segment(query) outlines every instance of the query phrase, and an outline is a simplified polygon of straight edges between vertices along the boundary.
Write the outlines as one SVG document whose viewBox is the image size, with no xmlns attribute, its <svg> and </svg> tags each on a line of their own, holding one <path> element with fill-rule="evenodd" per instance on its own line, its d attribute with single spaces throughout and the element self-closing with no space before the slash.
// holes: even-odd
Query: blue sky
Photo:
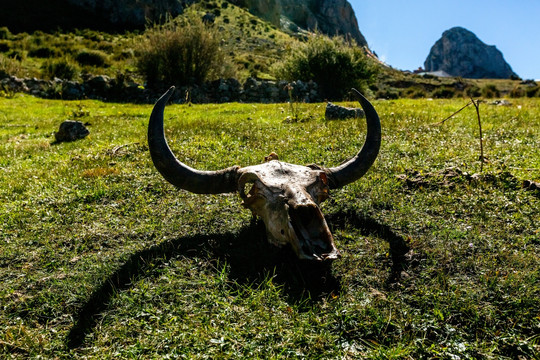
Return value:
<svg viewBox="0 0 540 360">
<path fill-rule="evenodd" d="M 502 52 L 505 59 L 519 76 L 524 79 L 540 79 L 540 0 L 456 0 L 452 1 L 422 0 L 349 0 L 356 14 L 360 30 L 366 39 L 370 48 L 377 53 L 380 59 L 395 68 L 403 70 L 413 70 L 422 66 L 432 46 L 441 36 L 444 31 L 456 26 L 461 26 L 473 32 L 480 40 L 489 45 L 494 45 Z"/>
</svg>

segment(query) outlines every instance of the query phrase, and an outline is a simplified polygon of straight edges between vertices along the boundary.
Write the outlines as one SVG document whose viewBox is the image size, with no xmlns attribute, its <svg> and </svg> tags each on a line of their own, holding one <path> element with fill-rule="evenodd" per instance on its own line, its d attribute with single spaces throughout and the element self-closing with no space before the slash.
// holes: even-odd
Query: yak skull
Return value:
<svg viewBox="0 0 540 360">
<path fill-rule="evenodd" d="M 279 247 L 289 243 L 299 258 L 320 261 L 337 259 L 341 256 L 334 243 L 332 235 L 318 205 L 329 197 L 329 190 L 341 187 L 362 177 L 376 159 L 380 147 L 381 137 L 380 121 L 374 107 L 358 92 L 359 99 L 366 115 L 367 133 L 364 145 L 357 155 L 337 167 L 325 168 L 316 165 L 302 166 L 279 161 L 275 154 L 271 154 L 265 163 L 241 168 L 236 166 L 216 171 L 202 171 L 191 168 L 178 160 L 171 151 L 164 136 L 163 123 L 164 108 L 175 88 L 171 87 L 157 102 L 151 114 L 148 131 L 149 148 L 154 165 L 166 180 L 179 188 L 192 192 L 210 194 L 238 192 L 242 200 L 242 205 L 249 209 L 265 223 L 268 240 Z"/>
<path fill-rule="evenodd" d="M 326 260 L 335 259 L 341 255 L 334 244 L 332 236 L 320 209 L 319 204 L 328 198 L 328 180 L 324 171 L 307 167 L 272 160 L 263 164 L 244 168 L 240 177 L 238 191 L 243 201 L 243 206 L 250 209 L 254 215 L 260 216 L 266 226 L 268 240 L 276 246 L 291 245 L 300 259 Z M 249 192 L 245 193 L 246 185 L 251 185 Z"/>
</svg>

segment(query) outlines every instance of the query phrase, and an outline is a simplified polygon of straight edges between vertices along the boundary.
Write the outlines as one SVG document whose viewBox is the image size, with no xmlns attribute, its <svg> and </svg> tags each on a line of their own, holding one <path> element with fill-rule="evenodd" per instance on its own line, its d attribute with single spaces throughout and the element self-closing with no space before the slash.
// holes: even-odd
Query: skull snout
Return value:
<svg viewBox="0 0 540 360">
<path fill-rule="evenodd" d="M 269 242 L 280 247 L 289 243 L 299 258 L 308 260 L 323 261 L 338 259 L 341 255 L 334 244 L 334 240 L 319 206 L 321 202 L 328 198 L 328 184 L 324 172 L 305 167 L 280 162 L 275 159 L 264 164 L 253 166 L 243 173 L 238 180 L 237 189 L 242 200 L 242 205 L 251 210 L 254 215 L 258 216 L 264 221 Z"/>
<path fill-rule="evenodd" d="M 291 244 L 300 258 L 319 261 L 334 260 L 342 256 L 335 246 L 332 235 L 322 213 L 316 204 L 312 203 L 299 205 L 297 204 L 289 204 L 288 210 L 290 221 L 296 236 L 296 241 Z"/>
</svg>

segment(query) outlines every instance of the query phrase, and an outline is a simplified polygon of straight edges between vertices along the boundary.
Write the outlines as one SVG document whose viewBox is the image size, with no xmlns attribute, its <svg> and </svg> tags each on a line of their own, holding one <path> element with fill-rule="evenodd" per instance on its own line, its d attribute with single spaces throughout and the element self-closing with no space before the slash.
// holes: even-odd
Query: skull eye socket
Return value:
<svg viewBox="0 0 540 360">
<path fill-rule="evenodd" d="M 316 183 L 312 184 L 310 192 L 314 201 L 318 204 L 324 201 L 329 198 L 329 194 L 328 179 L 326 173 L 321 171 L 318 175 L 317 179 L 319 180 Z"/>
<path fill-rule="evenodd" d="M 321 172 L 320 171 L 319 178 L 323 183 L 323 184 L 327 186 L 328 184 L 328 180 L 327 176 L 325 172 Z"/>
<path fill-rule="evenodd" d="M 238 187 L 237 189 L 241 198 L 245 200 L 248 196 L 246 194 L 246 189 L 249 187 L 248 195 L 253 196 L 256 192 L 255 182 L 260 179 L 259 178 L 256 174 L 250 173 L 244 173 L 240 178 L 238 181 Z"/>
<path fill-rule="evenodd" d="M 253 196 L 255 192 L 255 188 L 254 183 L 245 183 L 247 184 L 243 184 L 243 188 L 240 191 L 241 194 L 244 194 L 243 198 L 244 197 L 249 197 Z"/>
</svg>

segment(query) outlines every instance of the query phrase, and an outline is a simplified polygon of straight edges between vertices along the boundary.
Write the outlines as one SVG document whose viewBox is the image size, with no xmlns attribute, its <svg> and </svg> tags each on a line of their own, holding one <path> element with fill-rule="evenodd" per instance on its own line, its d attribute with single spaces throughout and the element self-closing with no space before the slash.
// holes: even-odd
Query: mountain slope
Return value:
<svg viewBox="0 0 540 360">
<path fill-rule="evenodd" d="M 51 0 L 46 2 L 37 0 L 25 0 L 24 2 L 5 1 L 0 12 L 0 26 L 7 26 L 12 32 L 20 32 L 40 30 L 46 31 L 60 29 L 68 30 L 85 28 L 97 30 L 116 31 L 142 29 L 150 22 L 160 21 L 170 16 L 175 17 L 183 13 L 191 4 L 199 3 L 207 7 L 221 6 L 222 2 L 214 0 Z M 246 8 L 253 14 L 271 23 L 278 28 L 290 31 L 301 30 L 318 30 L 325 34 L 349 36 L 362 46 L 368 45 L 360 32 L 354 11 L 347 0 L 232 0 L 228 3 Z"/>
</svg>

